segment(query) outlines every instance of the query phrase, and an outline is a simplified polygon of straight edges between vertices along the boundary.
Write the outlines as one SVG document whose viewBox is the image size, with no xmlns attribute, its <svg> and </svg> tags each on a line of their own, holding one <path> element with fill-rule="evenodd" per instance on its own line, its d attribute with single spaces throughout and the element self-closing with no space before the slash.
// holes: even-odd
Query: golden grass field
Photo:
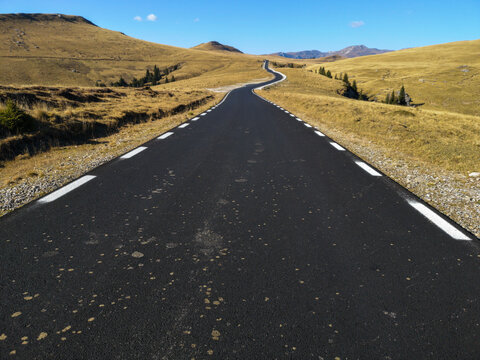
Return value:
<svg viewBox="0 0 480 360">
<path fill-rule="evenodd" d="M 445 111 L 430 110 L 423 108 L 414 108 L 348 99 L 336 94 L 342 87 L 342 82 L 312 73 L 305 69 L 291 69 L 281 68 L 280 71 L 287 75 L 287 80 L 279 85 L 259 92 L 263 96 L 278 103 L 317 126 L 328 134 L 331 130 L 344 132 L 356 137 L 365 139 L 384 148 L 391 156 L 407 158 L 417 163 L 427 163 L 431 166 L 466 173 L 479 170 L 480 162 L 480 117 Z"/>
<path fill-rule="evenodd" d="M 0 15 L 0 67 L 8 71 L 0 71 L 0 85 L 93 86 L 98 79 L 106 83 L 117 81 L 121 75 L 128 81 L 135 77 L 142 77 L 147 69 L 156 65 L 161 68 L 181 63 L 182 67 L 173 73 L 178 80 L 200 77 L 191 82 L 193 88 L 200 85 L 205 88 L 228 85 L 234 82 L 246 82 L 254 78 L 265 77 L 265 73 L 261 70 L 262 58 L 225 51 L 207 51 L 181 48 L 153 43 L 132 38 L 121 33 L 97 27 L 80 17 L 60 15 L 37 15 L 31 18 L 19 15 Z M 205 76 L 208 72 L 213 76 Z"/>
<path fill-rule="evenodd" d="M 356 80 L 360 88 L 366 91 L 370 95 L 384 101 L 386 93 L 391 93 L 392 89 L 399 90 L 403 84 L 415 103 L 426 103 L 422 108 L 480 116 L 480 40 L 456 42 L 417 48 L 407 49 L 379 55 L 340 60 L 332 63 L 320 65 L 333 72 L 338 74 L 347 72 L 351 81 Z M 319 65 L 310 65 L 309 70 L 318 69 Z"/>
</svg>

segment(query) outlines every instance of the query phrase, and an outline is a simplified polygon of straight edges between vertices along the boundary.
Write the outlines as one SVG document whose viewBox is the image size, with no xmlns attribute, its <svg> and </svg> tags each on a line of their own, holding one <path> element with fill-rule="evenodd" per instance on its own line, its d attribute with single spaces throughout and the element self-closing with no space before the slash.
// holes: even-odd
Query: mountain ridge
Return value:
<svg viewBox="0 0 480 360">
<path fill-rule="evenodd" d="M 202 43 L 191 48 L 192 49 L 202 50 L 209 51 L 225 51 L 244 54 L 243 53 L 243 52 L 232 46 L 226 45 L 223 44 L 217 41 L 209 41 L 211 42 Z"/>
<path fill-rule="evenodd" d="M 295 52 L 279 52 L 268 55 L 280 56 L 288 58 L 297 59 L 312 59 L 325 57 L 335 55 L 339 55 L 346 58 L 351 58 L 370 55 L 374 55 L 381 54 L 394 51 L 384 49 L 370 48 L 364 45 L 353 45 L 337 51 L 324 52 L 317 50 L 307 50 Z"/>
</svg>

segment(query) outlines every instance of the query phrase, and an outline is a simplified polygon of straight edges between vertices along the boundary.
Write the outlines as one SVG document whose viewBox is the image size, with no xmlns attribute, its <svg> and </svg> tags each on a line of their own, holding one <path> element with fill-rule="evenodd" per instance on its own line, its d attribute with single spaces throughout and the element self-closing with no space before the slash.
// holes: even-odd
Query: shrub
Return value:
<svg viewBox="0 0 480 360">
<path fill-rule="evenodd" d="M 0 110 L 0 132 L 21 133 L 31 131 L 35 129 L 35 120 L 29 115 L 24 111 L 17 106 L 13 101 L 7 99 L 6 105 L 4 109 Z"/>
</svg>

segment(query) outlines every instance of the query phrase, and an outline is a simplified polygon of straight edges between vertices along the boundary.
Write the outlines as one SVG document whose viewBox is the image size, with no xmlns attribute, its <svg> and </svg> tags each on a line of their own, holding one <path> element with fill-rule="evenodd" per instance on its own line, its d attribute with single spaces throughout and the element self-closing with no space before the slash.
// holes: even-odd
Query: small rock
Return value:
<svg viewBox="0 0 480 360">
<path fill-rule="evenodd" d="M 131 256 L 135 258 L 140 258 L 144 256 L 144 254 L 140 252 L 136 251 L 131 254 Z"/>
<path fill-rule="evenodd" d="M 480 172 L 471 172 L 469 175 L 469 177 L 476 177 L 474 178 L 480 177 Z"/>
</svg>

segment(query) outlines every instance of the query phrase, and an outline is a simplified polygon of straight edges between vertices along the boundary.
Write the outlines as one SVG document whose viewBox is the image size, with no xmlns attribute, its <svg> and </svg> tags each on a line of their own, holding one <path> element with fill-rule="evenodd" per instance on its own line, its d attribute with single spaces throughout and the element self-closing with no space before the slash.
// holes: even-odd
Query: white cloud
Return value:
<svg viewBox="0 0 480 360">
<path fill-rule="evenodd" d="M 155 21 L 157 20 L 157 16 L 154 14 L 150 14 L 147 16 L 147 20 L 151 21 Z"/>
<path fill-rule="evenodd" d="M 138 22 L 142 21 L 142 17 L 138 16 L 136 16 L 133 18 L 135 21 L 140 21 Z"/>
<path fill-rule="evenodd" d="M 364 21 L 352 21 L 350 24 L 351 27 L 353 28 L 357 28 L 365 25 Z"/>
<path fill-rule="evenodd" d="M 193 20 L 195 22 L 199 22 L 200 20 L 198 17 Z"/>
</svg>

